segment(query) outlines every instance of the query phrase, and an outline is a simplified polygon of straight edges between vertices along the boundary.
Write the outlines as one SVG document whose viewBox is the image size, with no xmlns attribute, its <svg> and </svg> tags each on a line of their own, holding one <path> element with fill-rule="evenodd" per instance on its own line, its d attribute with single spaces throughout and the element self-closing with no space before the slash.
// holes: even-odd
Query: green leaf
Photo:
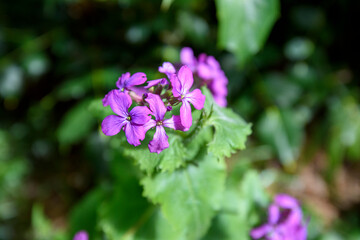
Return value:
<svg viewBox="0 0 360 240">
<path fill-rule="evenodd" d="M 61 121 L 60 125 L 57 130 L 57 135 L 58 139 L 61 144 L 69 145 L 75 143 L 79 141 L 88 135 L 92 129 L 95 123 L 95 120 L 90 113 L 88 109 L 89 101 L 86 100 L 79 103 L 68 111 Z"/>
<path fill-rule="evenodd" d="M 89 103 L 88 109 L 94 116 L 100 120 L 102 120 L 107 116 L 111 115 L 115 115 L 110 106 L 104 107 L 102 103 L 102 99 L 98 98 L 93 100 Z"/>
<path fill-rule="evenodd" d="M 344 158 L 347 157 L 352 160 L 359 160 L 360 158 L 360 108 L 355 99 L 348 95 L 345 99 L 336 99 L 330 103 L 330 132 L 327 145 L 329 155 L 330 159 L 330 170 L 333 171 L 339 166 Z"/>
<path fill-rule="evenodd" d="M 136 178 L 132 177 L 118 182 L 115 185 L 114 194 L 105 202 L 99 208 L 99 219 L 98 225 L 103 231 L 109 239 L 127 239 L 134 235 L 139 227 L 150 217 L 153 210 L 153 207 L 149 205 L 148 201 L 141 195 L 142 190 Z"/>
<path fill-rule="evenodd" d="M 140 169 L 150 174 L 157 168 L 162 171 L 167 171 L 171 172 L 185 164 L 187 160 L 187 154 L 186 149 L 184 146 L 182 137 L 174 133 L 171 133 L 171 129 L 167 134 L 169 138 L 169 148 L 165 149 L 159 154 L 155 153 L 151 153 L 148 148 L 148 143 L 152 138 L 152 134 L 148 134 L 147 139 L 143 142 L 141 146 L 135 148 L 131 146 L 126 145 L 124 149 L 124 154 L 133 158 L 140 167 Z"/>
<path fill-rule="evenodd" d="M 95 239 L 95 232 L 97 224 L 98 219 L 97 215 L 98 208 L 104 200 L 106 195 L 104 190 L 100 186 L 89 193 L 75 206 L 70 214 L 70 219 L 69 223 L 71 236 L 74 236 L 75 233 L 81 230 L 86 230 L 91 238 L 89 239 Z"/>
<path fill-rule="evenodd" d="M 32 226 L 34 237 L 33 235 L 34 239 L 43 240 L 65 240 L 66 236 L 64 232 L 60 230 L 55 230 L 52 225 L 51 221 L 46 217 L 41 206 L 37 204 L 35 204 L 32 209 Z"/>
<path fill-rule="evenodd" d="M 208 146 L 208 151 L 214 154 L 215 157 L 221 158 L 225 156 L 228 157 L 237 150 L 244 149 L 247 136 L 251 134 L 251 124 L 247 124 L 241 117 L 228 108 L 223 108 L 217 105 L 214 101 L 208 89 L 202 88 L 203 93 L 206 95 L 206 99 L 204 109 L 209 118 L 205 122 L 205 126 L 209 125 L 214 127 L 215 131 L 213 139 Z"/>
<path fill-rule="evenodd" d="M 302 143 L 303 139 L 303 128 L 307 119 L 302 116 L 304 115 L 301 111 L 289 110 L 281 110 L 275 107 L 273 107 L 266 110 L 266 111 L 259 121 L 257 130 L 260 138 L 263 142 L 271 146 L 278 156 L 283 164 L 289 166 L 295 163 L 295 161 L 298 157 Z"/>
<path fill-rule="evenodd" d="M 219 214 L 215 220 L 208 234 L 204 239 L 217 239 L 230 240 L 237 239 L 246 240 L 250 239 L 249 232 L 259 220 L 259 215 L 256 211 L 260 209 L 262 211 L 269 201 L 268 197 L 264 191 L 261 181 L 257 172 L 253 170 L 248 170 L 242 177 L 240 182 L 227 181 L 227 185 L 223 200 L 223 204 Z M 218 238 L 210 238 L 215 234 Z"/>
<path fill-rule="evenodd" d="M 173 228 L 177 235 L 176 239 L 197 239 L 205 234 L 215 213 L 215 211 L 219 209 L 222 198 L 222 194 L 224 189 L 225 175 L 225 166 L 224 161 L 217 161 L 215 157 L 211 154 L 205 154 L 204 151 L 197 157 L 195 164 L 188 164 L 186 168 L 177 170 L 172 173 L 165 172 L 160 173 L 153 177 L 145 177 L 141 182 L 144 187 L 144 194 L 156 204 L 157 203 L 161 205 L 162 212 Z"/>
<path fill-rule="evenodd" d="M 217 14 L 219 22 L 219 29 L 218 33 L 219 41 L 218 43 L 220 47 L 224 48 L 234 53 L 241 64 L 244 64 L 249 58 L 260 50 L 264 43 L 272 27 L 279 16 L 279 0 L 216 0 Z"/>
</svg>

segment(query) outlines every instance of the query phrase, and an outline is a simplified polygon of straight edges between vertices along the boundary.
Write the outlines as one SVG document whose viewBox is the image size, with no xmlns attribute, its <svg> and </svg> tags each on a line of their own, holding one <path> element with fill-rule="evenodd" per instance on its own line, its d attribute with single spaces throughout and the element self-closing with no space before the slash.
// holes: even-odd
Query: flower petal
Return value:
<svg viewBox="0 0 360 240">
<path fill-rule="evenodd" d="M 160 79 L 159 79 L 148 81 L 147 82 L 147 86 L 144 87 L 147 89 L 151 87 L 159 84 L 164 85 L 168 84 L 167 83 L 167 80 L 164 78 Z"/>
<path fill-rule="evenodd" d="M 109 104 L 111 108 L 115 113 L 124 118 L 126 118 L 128 115 L 128 108 L 131 106 L 132 102 L 130 96 L 126 93 L 117 91 L 113 91 L 113 92 L 108 98 Z"/>
<path fill-rule="evenodd" d="M 174 115 L 171 118 L 163 120 L 163 126 L 169 128 L 171 128 L 177 130 L 186 131 L 190 129 L 184 127 L 181 123 L 181 119 L 180 116 Z"/>
<path fill-rule="evenodd" d="M 258 227 L 251 230 L 250 235 L 251 237 L 255 239 L 259 239 L 263 237 L 271 230 L 271 226 L 267 224 L 265 224 L 263 225 Z"/>
<path fill-rule="evenodd" d="M 185 99 L 191 103 L 195 108 L 199 110 L 203 108 L 204 106 L 206 96 L 201 93 L 200 89 L 196 89 L 191 92 L 187 94 L 186 95 Z"/>
<path fill-rule="evenodd" d="M 174 73 L 172 76 L 171 74 L 170 81 L 172 86 L 172 90 L 174 97 L 178 98 L 179 97 L 181 96 L 182 92 L 181 93 L 182 89 L 181 84 L 178 78 Z"/>
<path fill-rule="evenodd" d="M 152 118 L 148 115 L 152 113 L 151 112 L 148 108 L 149 107 L 143 106 L 136 106 L 131 110 L 129 114 L 131 117 L 131 122 L 138 125 L 143 125 L 149 121 Z"/>
<path fill-rule="evenodd" d="M 150 141 L 148 146 L 150 151 L 151 152 L 155 152 L 159 154 L 160 152 L 169 147 L 168 139 L 168 135 L 167 137 L 164 127 L 163 129 L 163 126 L 156 126 L 156 131 L 154 135 L 153 140 Z"/>
<path fill-rule="evenodd" d="M 270 224 L 274 224 L 278 222 L 280 215 L 280 210 L 278 206 L 274 204 L 271 204 L 268 209 L 268 221 Z"/>
<path fill-rule="evenodd" d="M 128 143 L 134 146 L 137 146 L 141 144 L 140 141 L 140 140 L 144 140 L 145 136 L 145 132 L 143 126 L 135 125 L 128 122 L 127 123 L 124 128 L 125 133 Z"/>
<path fill-rule="evenodd" d="M 182 106 L 180 108 L 180 113 L 181 123 L 186 129 L 190 128 L 192 124 L 192 120 L 191 107 L 189 103 L 186 99 L 183 99 L 182 104 Z"/>
<path fill-rule="evenodd" d="M 181 94 L 185 94 L 188 93 L 193 84 L 193 74 L 189 67 L 187 67 L 186 65 L 181 67 L 177 75 L 181 85 Z"/>
<path fill-rule="evenodd" d="M 274 201 L 277 205 L 283 208 L 291 209 L 294 208 L 298 208 L 299 206 L 299 205 L 296 199 L 286 194 L 279 194 L 275 196 Z"/>
<path fill-rule="evenodd" d="M 202 62 L 200 63 L 199 63 L 198 67 L 197 72 L 199 76 L 199 77 L 204 79 L 207 80 L 211 79 L 211 78 L 215 76 L 213 76 L 213 72 L 212 70 L 206 63 Z"/>
<path fill-rule="evenodd" d="M 80 231 L 78 232 L 77 232 L 73 239 L 74 240 L 88 240 L 88 235 L 86 231 Z"/>
<path fill-rule="evenodd" d="M 130 87 L 143 84 L 147 79 L 146 74 L 141 72 L 140 72 L 133 74 L 130 78 L 126 80 L 124 84 L 126 86 L 124 87 L 129 89 Z"/>
<path fill-rule="evenodd" d="M 144 129 L 145 133 L 146 132 L 151 128 L 155 127 L 156 125 L 156 121 L 154 119 L 150 119 L 148 122 L 143 125 Z"/>
<path fill-rule="evenodd" d="M 175 67 L 169 62 L 164 62 L 163 65 L 158 68 L 158 71 L 165 74 L 170 78 L 171 75 L 176 73 Z"/>
<path fill-rule="evenodd" d="M 109 99 L 111 95 L 112 95 L 114 91 L 117 91 L 114 89 L 110 91 L 104 96 L 104 98 L 102 100 L 103 106 L 105 107 L 109 105 L 110 104 Z"/>
<path fill-rule="evenodd" d="M 118 134 L 126 123 L 126 119 L 119 116 L 113 115 L 108 115 L 103 121 L 101 125 L 102 131 L 105 135 L 110 136 L 112 136 Z"/>
<path fill-rule="evenodd" d="M 121 75 L 123 76 L 119 77 L 119 78 L 117 82 L 116 81 L 116 85 L 120 90 L 124 88 L 125 88 L 125 81 L 130 78 L 130 73 L 128 72 L 125 73 Z"/>
<path fill-rule="evenodd" d="M 196 67 L 197 61 L 195 57 L 192 49 L 188 47 L 183 47 L 180 53 L 180 57 L 181 63 L 185 64 L 186 65 L 194 72 Z"/>
<path fill-rule="evenodd" d="M 148 92 L 148 97 L 144 100 L 149 103 L 150 111 L 151 109 L 152 113 L 155 117 L 156 121 L 162 121 L 164 117 L 166 112 L 166 108 L 163 102 L 159 96 L 155 94 L 149 93 Z"/>
</svg>

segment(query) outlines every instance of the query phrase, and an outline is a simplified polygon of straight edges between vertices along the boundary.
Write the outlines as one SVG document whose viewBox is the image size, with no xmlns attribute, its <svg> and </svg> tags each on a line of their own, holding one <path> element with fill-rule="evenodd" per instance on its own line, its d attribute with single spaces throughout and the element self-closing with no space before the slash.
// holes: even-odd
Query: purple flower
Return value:
<svg viewBox="0 0 360 240">
<path fill-rule="evenodd" d="M 226 97 L 228 93 L 227 88 L 228 80 L 221 68 L 219 62 L 212 56 L 208 56 L 203 53 L 199 55 L 198 60 L 194 55 L 192 48 L 184 47 L 181 51 L 180 56 L 181 62 L 186 65 L 191 69 L 194 74 L 196 73 L 200 78 L 204 80 L 203 84 L 207 85 L 211 92 L 213 96 L 216 103 L 220 106 L 225 107 L 227 103 Z"/>
<path fill-rule="evenodd" d="M 88 235 L 86 231 L 80 231 L 76 233 L 73 239 L 74 240 L 88 240 Z"/>
<path fill-rule="evenodd" d="M 129 91 L 134 91 L 138 93 L 139 89 L 134 87 L 135 86 L 143 84 L 147 79 L 145 73 L 140 72 L 136 73 L 131 76 L 129 72 L 122 74 L 121 78 L 120 76 L 116 84 L 117 88 L 118 86 L 118 91 L 127 93 Z M 116 90 L 112 90 L 107 94 L 106 94 L 103 100 L 103 105 L 108 107 L 109 103 L 109 98 Z"/>
<path fill-rule="evenodd" d="M 168 81 L 164 78 L 160 79 L 158 79 L 149 81 L 147 82 L 147 86 L 145 86 L 146 89 L 150 88 L 159 84 L 164 86 L 164 85 L 168 84 Z"/>
<path fill-rule="evenodd" d="M 193 84 L 193 75 L 190 69 L 186 66 L 182 66 L 179 71 L 177 75 L 173 74 L 170 79 L 173 89 L 172 91 L 174 96 L 183 103 L 180 109 L 180 114 L 181 122 L 186 129 L 190 128 L 192 124 L 192 119 L 190 102 L 196 109 L 200 110 L 204 107 L 205 97 L 198 88 L 190 92 L 190 90 Z"/>
<path fill-rule="evenodd" d="M 163 65 L 158 68 L 158 71 L 167 75 L 169 79 L 171 76 L 171 75 L 176 73 L 175 67 L 169 62 L 164 62 Z"/>
<path fill-rule="evenodd" d="M 305 225 L 302 220 L 302 214 L 301 209 L 296 199 L 292 197 L 285 194 L 279 194 L 274 198 L 274 203 L 269 206 L 268 211 L 268 222 L 258 227 L 253 229 L 250 234 L 252 238 L 257 239 L 263 238 L 267 240 L 306 240 L 307 234 L 307 230 Z"/>
<path fill-rule="evenodd" d="M 154 115 L 155 119 L 150 119 L 144 126 L 146 132 L 152 127 L 156 127 L 156 131 L 154 135 L 153 140 L 149 142 L 149 148 L 150 152 L 155 152 L 159 154 L 160 152 L 169 147 L 168 138 L 165 131 L 164 127 L 171 128 L 178 130 L 183 130 L 179 116 L 173 116 L 168 119 L 164 119 L 167 109 L 159 96 L 148 92 L 148 95 L 145 101 L 148 102 L 150 108 L 153 116 Z"/>
<path fill-rule="evenodd" d="M 149 116 L 150 112 L 148 108 L 144 106 L 139 106 L 135 107 L 129 112 L 128 110 L 132 103 L 131 99 L 130 99 L 126 93 L 116 91 L 110 95 L 108 100 L 109 104 L 112 109 L 117 115 L 112 115 L 108 116 L 103 120 L 102 125 L 102 130 L 105 135 L 111 136 L 115 135 L 124 129 L 127 140 L 129 144 L 136 146 L 140 145 L 140 140 L 143 140 L 145 137 L 145 133 L 143 125 L 148 122 L 151 117 Z"/>
<path fill-rule="evenodd" d="M 195 57 L 192 49 L 188 47 L 183 47 L 180 53 L 180 57 L 181 63 L 182 63 L 188 66 L 191 70 L 191 71 L 195 72 L 197 68 L 197 64 L 198 64 L 196 57 Z"/>
</svg>

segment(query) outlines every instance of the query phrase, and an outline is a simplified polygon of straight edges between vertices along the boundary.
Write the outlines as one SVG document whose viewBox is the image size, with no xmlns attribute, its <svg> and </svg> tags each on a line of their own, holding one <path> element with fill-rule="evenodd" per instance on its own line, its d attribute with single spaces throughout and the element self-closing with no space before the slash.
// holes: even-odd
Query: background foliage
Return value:
<svg viewBox="0 0 360 240">
<path fill-rule="evenodd" d="M 178 209 L 189 208 L 176 191 L 172 191 L 173 186 L 186 189 L 184 178 L 215 176 L 195 183 L 193 201 L 205 201 L 203 213 L 191 208 L 177 223 L 176 231 L 190 225 L 198 226 L 196 231 L 189 233 L 195 239 L 248 239 L 248 230 L 261 221 L 270 196 L 277 192 L 286 192 L 300 198 L 310 218 L 308 239 L 359 239 L 359 218 L 360 188 L 359 184 L 360 136 L 358 41 L 355 25 L 360 3 L 348 1 L 280 1 L 247 0 L 187 1 L 167 0 L 162 1 L 118 0 L 99 1 L 83 0 L 23 0 L 15 2 L 0 1 L 0 239 L 69 239 L 79 229 L 86 229 L 94 239 L 106 236 L 110 239 L 174 239 L 169 223 Z M 114 87 L 116 78 L 123 72 L 145 71 L 149 79 L 159 77 L 155 70 L 164 61 L 179 62 L 179 50 L 184 46 L 191 46 L 197 54 L 204 52 L 213 55 L 219 60 L 229 80 L 229 104 L 232 110 L 217 109 L 203 124 L 205 130 L 192 139 L 196 144 L 187 144 L 175 135 L 170 137 L 171 151 L 179 157 L 172 162 L 168 159 L 171 153 L 158 157 L 149 154 L 146 148 L 134 151 L 118 137 L 110 139 L 103 136 L 99 129 L 100 120 L 108 114 L 108 109 L 102 107 L 99 101 L 107 91 Z M 226 184 L 223 201 L 206 191 L 210 180 L 212 188 L 221 190 L 222 182 Z M 196 155 L 202 168 L 196 168 L 186 161 Z M 252 134 L 247 141 L 247 149 L 240 152 L 250 131 L 245 121 L 251 123 Z M 163 179 L 169 180 L 166 191 L 156 191 Z M 153 161 L 136 161 L 142 154 L 148 154 Z M 236 119 L 233 125 L 222 125 L 226 119 Z M 150 203 L 149 199 L 162 204 L 162 210 Z M 200 146 L 209 143 L 209 152 L 204 152 Z M 174 199 L 173 205 L 163 204 L 165 199 Z M 209 161 L 225 157 L 227 161 Z M 236 135 L 232 128 L 242 128 Z"/>
</svg>

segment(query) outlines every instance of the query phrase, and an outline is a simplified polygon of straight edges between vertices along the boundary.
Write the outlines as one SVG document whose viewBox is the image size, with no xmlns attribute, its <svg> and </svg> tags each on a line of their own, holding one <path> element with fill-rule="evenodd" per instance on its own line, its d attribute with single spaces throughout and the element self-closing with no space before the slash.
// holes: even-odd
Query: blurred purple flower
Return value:
<svg viewBox="0 0 360 240">
<path fill-rule="evenodd" d="M 147 79 L 145 73 L 140 72 L 136 73 L 131 76 L 129 72 L 123 74 L 122 75 L 118 80 L 115 85 L 119 88 L 117 89 L 112 90 L 107 94 L 106 94 L 102 101 L 103 102 L 103 106 L 108 106 L 109 104 L 109 98 L 114 92 L 118 92 L 118 91 L 127 93 L 129 91 L 134 91 L 138 94 L 140 90 L 137 88 L 135 88 L 135 86 L 143 84 Z"/>
<path fill-rule="evenodd" d="M 193 75 L 190 69 L 186 65 L 181 67 L 177 75 L 173 74 L 170 80 L 173 88 L 172 90 L 173 94 L 178 100 L 182 102 L 182 105 L 180 109 L 180 114 L 181 122 L 186 129 L 190 128 L 192 124 L 192 120 L 191 109 L 190 103 L 197 109 L 199 110 L 203 108 L 205 100 L 205 96 L 201 93 L 200 89 L 195 89 L 190 92 L 190 90 L 193 84 Z"/>
<path fill-rule="evenodd" d="M 73 239 L 74 240 L 88 240 L 88 235 L 86 231 L 80 231 L 76 233 Z"/>
<path fill-rule="evenodd" d="M 226 97 L 228 93 L 227 88 L 228 80 L 221 68 L 219 62 L 212 56 L 208 56 L 203 53 L 199 55 L 198 59 L 195 57 L 192 49 L 188 47 L 184 47 L 181 51 L 180 56 L 181 62 L 189 67 L 194 74 L 196 73 L 200 78 L 204 80 L 204 84 L 208 86 L 214 97 L 215 102 L 220 106 L 225 107 L 227 103 Z"/>
<path fill-rule="evenodd" d="M 164 62 L 163 65 L 158 68 L 158 71 L 167 75 L 169 79 L 171 76 L 171 75 L 176 73 L 175 67 L 169 62 Z"/>
<path fill-rule="evenodd" d="M 285 194 L 280 194 L 275 196 L 274 203 L 271 204 L 268 209 L 268 222 L 258 227 L 253 229 L 250 233 L 251 237 L 255 239 L 263 238 L 267 240 L 306 240 L 307 234 L 306 224 L 303 223 L 302 216 L 302 212 L 300 207 L 296 199 L 292 197 Z"/>
<path fill-rule="evenodd" d="M 167 109 L 159 96 L 148 92 L 146 100 L 145 101 L 148 103 L 152 113 L 156 119 L 150 119 L 144 126 L 145 131 L 148 131 L 151 127 L 156 127 L 156 131 L 154 135 L 153 140 L 149 142 L 149 148 L 150 152 L 155 152 L 159 154 L 160 152 L 169 147 L 168 138 L 165 131 L 164 127 L 171 128 L 178 130 L 184 130 L 184 128 L 181 124 L 181 120 L 180 120 L 179 116 L 173 116 L 168 119 L 164 119 Z"/>
<path fill-rule="evenodd" d="M 159 79 L 147 81 L 147 86 L 145 86 L 146 89 L 150 88 L 159 84 L 161 85 L 165 85 L 169 83 L 168 82 L 165 78 L 160 78 L 162 79 Z"/>
<path fill-rule="evenodd" d="M 135 107 L 129 112 L 128 110 L 132 103 L 130 98 L 126 93 L 117 91 L 110 95 L 108 100 L 109 104 L 112 109 L 117 115 L 112 115 L 108 116 L 103 120 L 102 125 L 102 130 L 105 135 L 112 136 L 118 134 L 124 127 L 125 134 L 128 142 L 132 145 L 137 146 L 141 144 L 139 141 L 145 139 L 145 133 L 143 125 L 149 121 L 151 117 L 148 115 L 151 113 L 147 107 L 143 106 L 139 106 Z"/>
</svg>

